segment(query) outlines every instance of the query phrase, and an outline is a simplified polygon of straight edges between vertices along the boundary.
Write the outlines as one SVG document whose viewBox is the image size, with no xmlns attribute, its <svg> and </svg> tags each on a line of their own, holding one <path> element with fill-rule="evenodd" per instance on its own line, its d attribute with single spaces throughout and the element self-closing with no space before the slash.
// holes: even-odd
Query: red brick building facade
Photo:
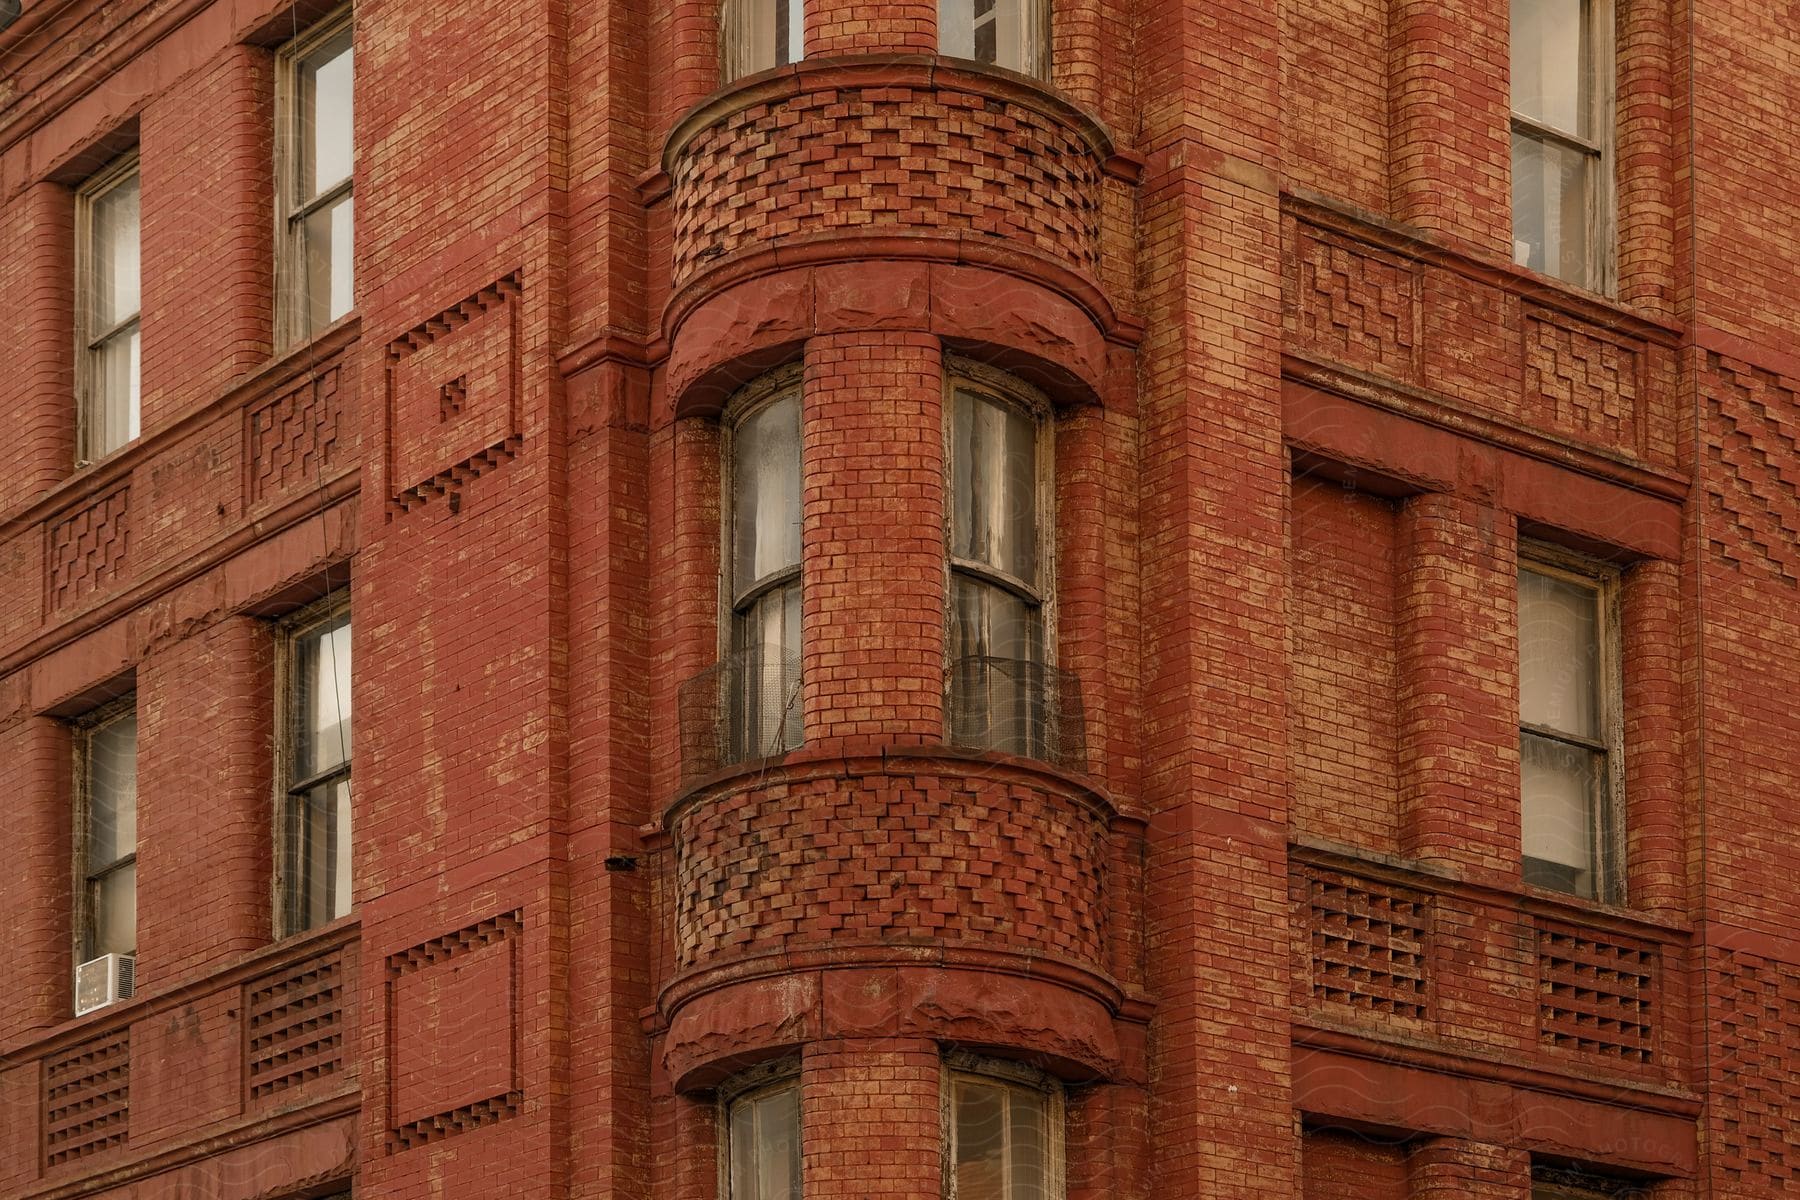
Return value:
<svg viewBox="0 0 1800 1200">
<path fill-rule="evenodd" d="M 0 804 L 13 856 L 0 879 L 8 968 L 0 999 L 0 1196 L 25 1198 L 592 1197 L 1337 1198 L 1753 1197 L 1779 1193 L 1800 1164 L 1800 653 L 1800 275 L 1795 32 L 1786 6 L 1735 0 L 744 0 L 275 3 L 270 0 L 24 0 L 0 28 Z"/>
</svg>

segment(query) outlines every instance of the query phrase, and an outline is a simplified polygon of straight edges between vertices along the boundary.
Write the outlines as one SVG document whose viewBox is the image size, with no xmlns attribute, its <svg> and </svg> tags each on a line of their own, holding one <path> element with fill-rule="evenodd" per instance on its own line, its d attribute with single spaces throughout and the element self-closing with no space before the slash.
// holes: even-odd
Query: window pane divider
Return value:
<svg viewBox="0 0 1800 1200">
<path fill-rule="evenodd" d="M 1605 741 L 1560 731 L 1550 727 L 1524 722 L 1520 722 L 1522 732 L 1567 745 L 1587 749 L 1603 754 L 1608 753 L 1610 748 Z"/>
<path fill-rule="evenodd" d="M 129 331 L 140 323 L 142 314 L 135 312 L 133 314 L 107 329 L 88 344 L 89 350 L 97 350 L 118 335 Z"/>
<path fill-rule="evenodd" d="M 328 207 L 333 203 L 351 193 L 354 175 L 344 177 L 327 190 L 312 197 L 291 210 L 288 220 L 290 225 L 300 222 L 318 210 Z"/>
<path fill-rule="evenodd" d="M 951 555 L 950 562 L 953 570 L 1006 589 L 1035 605 L 1042 605 L 1042 596 L 1036 589 L 1017 577 L 979 561 Z"/>
<path fill-rule="evenodd" d="M 733 606 L 734 610 L 740 611 L 765 594 L 785 585 L 800 575 L 802 568 L 801 563 L 794 563 L 755 580 L 744 592 L 734 597 Z"/>
<path fill-rule="evenodd" d="M 136 855 L 135 850 L 96 869 L 90 867 L 86 875 L 86 881 L 91 884 L 96 883 L 124 868 L 135 864 Z"/>
<path fill-rule="evenodd" d="M 1516 112 L 1512 113 L 1512 122 L 1515 130 L 1540 139 L 1551 140 L 1596 157 L 1603 155 L 1603 148 L 1600 143 Z"/>
<path fill-rule="evenodd" d="M 349 760 L 347 759 L 314 775 L 292 783 L 287 790 L 290 797 L 297 797 L 326 783 L 335 782 L 338 777 L 348 778 L 350 771 Z"/>
</svg>

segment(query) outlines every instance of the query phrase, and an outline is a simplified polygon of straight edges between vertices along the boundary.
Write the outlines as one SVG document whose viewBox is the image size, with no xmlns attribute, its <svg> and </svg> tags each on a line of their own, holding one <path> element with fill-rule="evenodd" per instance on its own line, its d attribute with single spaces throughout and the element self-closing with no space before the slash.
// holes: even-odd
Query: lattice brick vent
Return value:
<svg viewBox="0 0 1800 1200">
<path fill-rule="evenodd" d="M 262 1099 L 282 1090 L 338 1072 L 344 1063 L 344 968 L 341 952 L 272 974 L 250 985 L 245 999 L 249 1025 L 248 1083 L 251 1099 Z"/>
<path fill-rule="evenodd" d="M 1656 948 L 1623 939 L 1603 939 L 1590 933 L 1552 926 L 1538 927 L 1540 1041 L 1546 1045 L 1605 1056 L 1636 1064 L 1649 1064 L 1653 1058 L 1653 996 L 1657 958 Z"/>
<path fill-rule="evenodd" d="M 85 1044 L 44 1064 L 44 1120 L 46 1165 L 52 1167 L 125 1144 L 128 1139 L 130 1050 L 129 1029 Z"/>
<path fill-rule="evenodd" d="M 1426 943 L 1428 931 L 1428 902 L 1423 896 L 1375 883 L 1314 872 L 1307 879 L 1312 968 L 1312 991 L 1315 1002 L 1342 1004 L 1377 1013 L 1422 1020 L 1427 1014 L 1426 971 Z"/>
</svg>

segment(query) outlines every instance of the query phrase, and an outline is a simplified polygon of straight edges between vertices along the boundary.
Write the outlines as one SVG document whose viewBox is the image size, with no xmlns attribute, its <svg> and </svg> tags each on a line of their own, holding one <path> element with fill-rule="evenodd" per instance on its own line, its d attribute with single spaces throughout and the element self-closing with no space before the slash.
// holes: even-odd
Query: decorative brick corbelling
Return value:
<svg viewBox="0 0 1800 1200">
<path fill-rule="evenodd" d="M 1096 796 L 975 758 L 962 765 L 956 758 L 824 759 L 761 767 L 689 794 L 666 817 L 673 846 L 671 879 L 677 965 L 687 972 L 774 950 L 790 954 L 839 944 L 958 945 L 1045 956 L 1103 972 L 1110 807 Z"/>
<path fill-rule="evenodd" d="M 1099 258 L 1101 181 L 1113 156 L 1110 140 L 1095 121 L 1048 93 L 1010 75 L 930 64 L 877 61 L 859 64 L 799 65 L 728 93 L 697 110 L 673 132 L 663 158 L 672 187 L 674 279 L 676 287 L 745 251 L 818 239 L 900 234 L 942 239 L 992 239 L 1041 251 L 1085 275 L 1096 274 Z"/>
</svg>

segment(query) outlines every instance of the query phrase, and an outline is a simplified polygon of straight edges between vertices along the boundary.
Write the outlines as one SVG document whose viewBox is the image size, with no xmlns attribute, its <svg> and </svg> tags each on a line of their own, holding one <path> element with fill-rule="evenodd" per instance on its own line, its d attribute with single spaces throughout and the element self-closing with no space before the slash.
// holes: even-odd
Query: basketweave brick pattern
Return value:
<svg viewBox="0 0 1800 1200">
<path fill-rule="evenodd" d="M 1588 440 L 1636 450 L 1638 444 L 1639 354 L 1635 348 L 1559 317 L 1527 310 L 1524 331 L 1526 420 Z"/>
<path fill-rule="evenodd" d="M 839 940 L 986 940 L 998 948 L 1051 954 L 1101 964 L 1107 828 L 1100 814 L 1040 787 L 981 778 L 919 773 L 853 775 L 836 779 L 754 782 L 690 806 L 675 825 L 677 962 L 686 969 L 751 951 L 793 948 Z"/>
<path fill-rule="evenodd" d="M 822 87 L 739 110 L 694 135 L 673 162 L 674 281 L 678 287 L 705 267 L 742 251 L 767 248 L 788 239 L 826 234 L 913 233 L 986 236 L 1035 248 L 1090 276 L 1097 270 L 1102 163 L 1088 142 L 1058 119 L 1017 101 L 944 87 Z"/>
<path fill-rule="evenodd" d="M 1655 994 L 1659 955 L 1655 947 L 1629 939 L 1604 937 L 1591 932 L 1540 922 L 1536 930 L 1539 983 L 1539 1041 L 1544 1045 L 1633 1064 L 1651 1064 L 1654 1057 Z"/>
<path fill-rule="evenodd" d="M 1430 904 L 1425 894 L 1310 867 L 1302 878 L 1305 926 L 1310 940 L 1311 993 L 1314 1004 L 1346 1006 L 1385 1016 L 1421 1020 L 1428 1016 L 1427 962 Z"/>
<path fill-rule="evenodd" d="M 1301 238 L 1290 269 L 1297 273 L 1289 293 L 1296 299 L 1286 307 L 1287 333 L 1297 344 L 1355 368 L 1383 374 L 1405 382 L 1417 382 L 1419 375 L 1419 303 L 1421 280 L 1418 264 L 1322 231 Z"/>
<path fill-rule="evenodd" d="M 129 1134 L 130 1092 L 130 1032 L 126 1029 L 83 1044 L 58 1057 L 46 1061 L 43 1068 L 43 1118 L 45 1166 L 53 1167 L 128 1143 Z"/>
<path fill-rule="evenodd" d="M 1742 953 L 1723 954 L 1716 965 L 1717 991 L 1721 1003 L 1716 1023 L 1718 1087 L 1729 1098 L 1714 1106 L 1718 1143 L 1714 1161 L 1726 1182 L 1744 1187 L 1744 1194 L 1762 1194 L 1769 1181 L 1791 1179 L 1800 1167 L 1800 1080 L 1793 1068 L 1794 1048 L 1800 1045 L 1800 966 Z"/>
<path fill-rule="evenodd" d="M 299 487 L 317 486 L 326 470 L 336 464 L 340 452 L 340 428 L 347 398 L 341 386 L 342 368 L 336 366 L 276 396 L 249 412 L 247 502 L 251 506 Z"/>
<path fill-rule="evenodd" d="M 47 543 L 48 564 L 47 579 L 49 608 L 56 610 L 75 604 L 118 581 L 126 567 L 130 541 L 129 487 L 121 487 L 67 516 L 52 527 Z"/>
<path fill-rule="evenodd" d="M 1795 390 L 1781 376 L 1711 354 L 1707 360 L 1712 383 L 1705 401 L 1711 435 L 1704 445 L 1709 467 L 1703 472 L 1711 527 L 1733 534 L 1729 541 L 1715 533 L 1710 544 L 1715 557 L 1737 570 L 1758 571 L 1790 587 L 1800 585 L 1800 461 L 1795 432 Z"/>
<path fill-rule="evenodd" d="M 301 1084 L 335 1074 L 343 1069 L 346 1032 L 344 959 L 341 950 L 321 959 L 294 965 L 254 982 L 246 988 L 247 1038 L 246 1076 L 250 1099 L 263 1100 Z"/>
<path fill-rule="evenodd" d="M 519 1031 L 516 955 L 523 927 L 521 912 L 512 910 L 387 957 L 385 968 L 390 1039 L 388 1153 L 396 1153 L 516 1116 L 525 1100 L 518 1073 Z"/>
</svg>

